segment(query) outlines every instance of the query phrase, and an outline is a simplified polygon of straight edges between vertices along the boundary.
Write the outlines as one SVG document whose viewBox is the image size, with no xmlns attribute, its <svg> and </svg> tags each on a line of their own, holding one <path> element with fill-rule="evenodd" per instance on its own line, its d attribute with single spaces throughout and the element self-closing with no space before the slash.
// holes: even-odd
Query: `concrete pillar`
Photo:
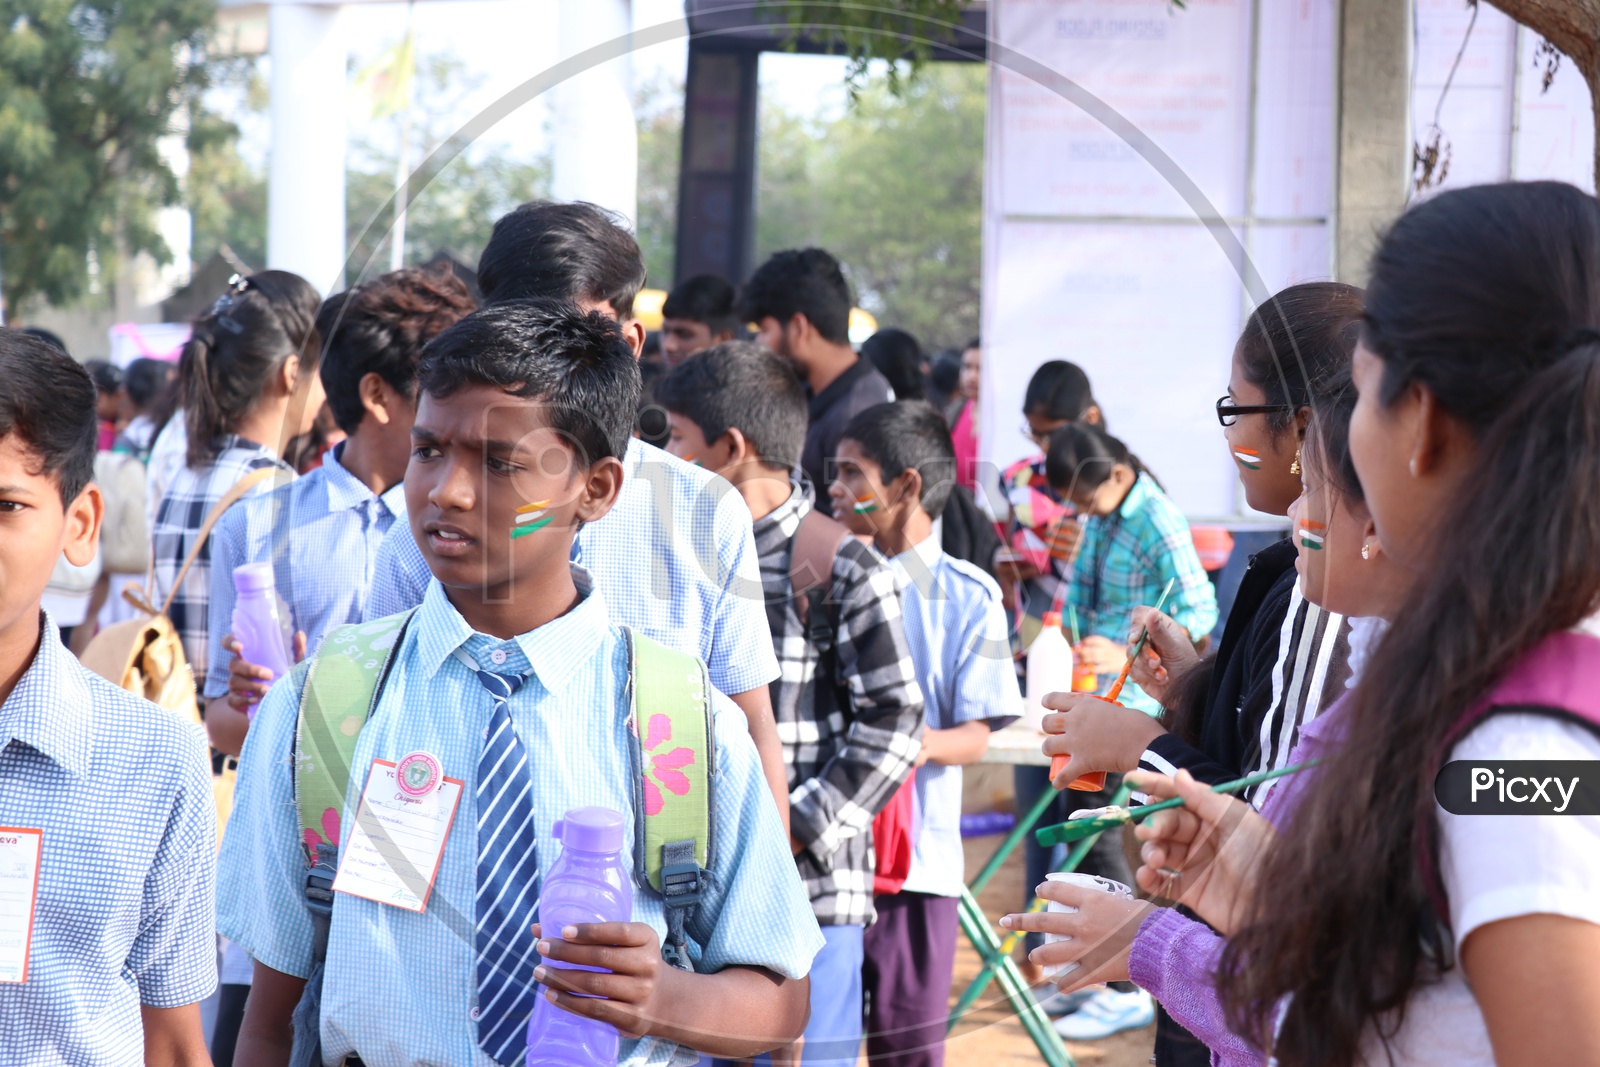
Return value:
<svg viewBox="0 0 1600 1067">
<path fill-rule="evenodd" d="M 637 218 L 637 178 L 638 156 L 637 129 L 633 106 L 630 59 L 623 57 L 592 68 L 560 85 L 553 94 L 553 148 L 552 195 L 559 200 L 587 200 L 623 214 L 631 227 Z M 560 0 L 557 52 L 562 59 L 628 33 L 632 28 L 631 0 Z"/>
<path fill-rule="evenodd" d="M 340 7 L 274 2 L 269 13 L 270 61 L 270 116 L 273 146 L 269 163 L 267 267 L 298 273 L 327 294 L 344 288 L 347 49 L 340 30 Z"/>
<path fill-rule="evenodd" d="M 1412 137 L 1409 102 L 1412 35 L 1412 0 L 1342 0 L 1340 17 L 1338 166 L 1336 178 L 1337 224 L 1335 273 L 1338 279 L 1355 284 L 1365 283 L 1370 258 L 1381 232 L 1405 208 L 1411 180 Z"/>
</svg>

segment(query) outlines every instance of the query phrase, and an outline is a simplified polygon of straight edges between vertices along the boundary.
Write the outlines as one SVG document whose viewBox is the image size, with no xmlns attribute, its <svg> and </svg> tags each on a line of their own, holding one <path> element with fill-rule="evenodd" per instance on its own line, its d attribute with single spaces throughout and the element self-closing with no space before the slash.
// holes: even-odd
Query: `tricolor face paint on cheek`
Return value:
<svg viewBox="0 0 1600 1067">
<path fill-rule="evenodd" d="M 852 510 L 855 514 L 868 514 L 874 512 L 878 509 L 878 505 L 871 495 L 857 497 L 853 503 Z"/>
<path fill-rule="evenodd" d="M 515 520 L 510 536 L 514 539 L 530 534 L 548 525 L 553 517 L 546 511 L 551 501 L 547 499 L 541 501 L 525 504 L 515 509 Z"/>
<path fill-rule="evenodd" d="M 1301 545 L 1309 550 L 1320 551 L 1324 549 L 1327 528 L 1325 523 L 1307 519 L 1301 519 L 1297 525 L 1297 534 Z"/>
<path fill-rule="evenodd" d="M 1249 470 L 1260 470 L 1262 465 L 1259 452 L 1254 449 L 1241 447 L 1233 449 L 1233 456 L 1242 467 Z"/>
</svg>

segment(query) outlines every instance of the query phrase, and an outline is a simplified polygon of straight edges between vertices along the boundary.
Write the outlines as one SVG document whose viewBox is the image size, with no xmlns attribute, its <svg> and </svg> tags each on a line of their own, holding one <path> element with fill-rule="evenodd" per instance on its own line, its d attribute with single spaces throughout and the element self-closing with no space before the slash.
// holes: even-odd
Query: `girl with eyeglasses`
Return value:
<svg viewBox="0 0 1600 1067">
<path fill-rule="evenodd" d="M 1340 720 L 1332 752 L 1293 784 L 1293 810 L 1271 822 L 1185 779 L 1148 778 L 1147 787 L 1185 802 L 1141 825 L 1147 887 L 1161 883 L 1228 938 L 1214 975 L 1229 1027 L 1284 1067 L 1393 1063 L 1416 1067 L 1531 1067 L 1544 1064 L 1595 1064 L 1600 1046 L 1600 815 L 1538 803 L 1531 788 L 1506 807 L 1467 794 L 1472 770 L 1514 775 L 1512 760 L 1585 769 L 1600 759 L 1600 374 L 1600 201 L 1570 185 L 1542 182 L 1467 187 L 1423 201 L 1394 223 L 1375 254 L 1362 336 L 1351 367 L 1356 392 L 1348 448 L 1372 521 L 1372 544 L 1412 577 Z M 1456 797 L 1444 783 L 1453 762 L 1462 773 Z"/>
<path fill-rule="evenodd" d="M 1286 537 L 1253 556 L 1242 579 L 1214 655 L 1203 659 L 1190 632 L 1166 613 L 1141 608 L 1130 613 L 1129 643 L 1148 625 L 1151 636 L 1129 679 L 1165 709 L 1159 718 L 1091 698 L 1059 693 L 1045 700 L 1062 714 L 1045 716 L 1046 754 L 1072 756 L 1058 780 L 1062 785 L 1093 771 L 1127 772 L 1138 767 L 1168 773 L 1184 767 L 1199 779 L 1213 784 L 1285 763 L 1298 729 L 1338 695 L 1347 676 L 1348 628 L 1343 617 L 1306 600 L 1296 579 L 1294 543 Z M 1301 453 L 1313 395 L 1327 380 L 1347 371 L 1361 312 L 1361 290 L 1338 283 L 1305 283 L 1281 291 L 1252 312 L 1234 350 L 1227 395 L 1216 404 L 1226 447 L 1238 470 L 1247 502 L 1255 511 L 1283 516 L 1301 492 Z M 1156 1052 L 1161 1067 L 1202 1067 L 1210 1062 L 1205 1048 L 1163 1012 L 1158 1017 Z"/>
</svg>

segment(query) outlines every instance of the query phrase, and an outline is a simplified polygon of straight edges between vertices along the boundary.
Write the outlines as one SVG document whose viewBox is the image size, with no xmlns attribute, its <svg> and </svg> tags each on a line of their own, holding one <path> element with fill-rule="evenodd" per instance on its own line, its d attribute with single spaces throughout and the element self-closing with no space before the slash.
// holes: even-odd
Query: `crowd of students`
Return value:
<svg viewBox="0 0 1600 1067">
<path fill-rule="evenodd" d="M 1253 555 L 1213 646 L 1219 600 L 1184 519 L 1070 361 L 1046 361 L 1032 374 L 1020 416 L 1039 452 L 1002 473 L 999 501 L 976 478 L 978 341 L 939 366 L 900 330 L 849 344 L 850 289 L 839 263 L 819 249 L 777 253 L 740 288 L 698 277 L 674 289 L 647 389 L 634 299 L 646 279 L 637 244 L 617 220 L 591 205 L 530 202 L 497 221 L 478 268 L 481 299 L 447 271 L 397 269 L 323 300 L 302 278 L 275 270 L 238 278 L 195 324 L 170 386 L 158 361 L 92 375 L 47 338 L 0 329 L 0 1011 L 6 1061 L 99 1064 L 516 1064 L 537 998 L 621 1032 L 621 1063 L 941 1063 L 963 887 L 962 773 L 1022 711 L 1017 655 L 1067 608 L 1102 696 L 1143 631 L 1150 636 L 1118 701 L 1052 693 L 1042 749 L 1062 766 L 1016 769 L 1018 809 L 1089 772 L 1110 772 L 1104 793 L 1073 793 L 1056 814 L 1109 803 L 1122 775 L 1143 794 L 1184 800 L 1137 827 L 1137 857 L 1105 834 L 1081 869 L 1140 887 L 1134 899 L 1044 879 L 1060 857 L 1028 842 L 1026 889 L 1069 909 L 1006 915 L 1037 966 L 1081 965 L 1037 994 L 1065 1037 L 1089 1040 L 1157 1019 L 1155 1063 L 1592 1063 L 1600 1018 L 1600 816 L 1455 816 L 1434 804 L 1434 774 L 1447 760 L 1600 759 L 1600 363 L 1600 201 L 1545 182 L 1446 192 L 1407 211 L 1377 249 L 1368 289 L 1309 282 L 1274 295 L 1248 317 L 1216 415 L 1251 508 L 1287 519 L 1292 535 Z M 542 929 L 538 888 L 561 854 L 557 821 L 584 806 L 621 812 L 636 883 L 630 921 Z M 203 728 L 92 673 L 73 656 L 120 611 L 165 615 L 196 681 Z M 276 678 L 233 633 L 236 567 L 269 564 L 295 668 Z M 1206 786 L 1313 762 L 1230 800 Z M 90 605 L 62 624 L 63 580 Z M 220 989 L 208 1048 L 199 1006 Z M 659 448 L 643 439 L 645 410 L 660 415 Z"/>
</svg>

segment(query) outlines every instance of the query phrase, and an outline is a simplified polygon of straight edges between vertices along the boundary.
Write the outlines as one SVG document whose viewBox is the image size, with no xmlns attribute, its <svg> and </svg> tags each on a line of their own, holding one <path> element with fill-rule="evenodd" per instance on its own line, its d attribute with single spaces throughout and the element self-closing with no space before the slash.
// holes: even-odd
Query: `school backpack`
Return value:
<svg viewBox="0 0 1600 1067">
<path fill-rule="evenodd" d="M 835 556 L 852 533 L 842 524 L 814 508 L 802 518 L 792 542 L 789 579 L 797 611 L 807 639 L 819 652 L 819 678 L 826 666 L 830 682 L 836 642 L 835 622 L 827 607 Z M 899 893 L 910 873 L 914 843 L 914 769 L 884 807 L 874 817 L 872 830 L 875 857 L 874 896 Z"/>
<path fill-rule="evenodd" d="M 228 508 L 257 486 L 280 472 L 276 467 L 263 467 L 245 475 L 208 511 L 191 547 L 177 572 L 171 590 L 159 608 L 153 606 L 153 564 L 144 595 L 132 588 L 124 590 L 123 597 L 141 611 L 144 617 L 116 623 L 99 631 L 79 657 L 84 666 L 124 689 L 179 714 L 192 723 L 200 723 L 193 677 L 181 639 L 167 614 L 178 590 L 216 525 Z"/>
<path fill-rule="evenodd" d="M 705 667 L 697 658 L 665 647 L 623 626 L 629 657 L 629 734 L 632 744 L 635 884 L 662 898 L 668 932 L 661 951 L 668 965 L 693 971 L 686 926 L 708 885 L 714 846 L 711 816 L 715 776 L 710 689 Z M 312 971 L 294 1015 L 291 1067 L 320 1064 L 320 1003 L 341 837 L 340 821 L 360 730 L 376 708 L 384 684 L 414 612 L 409 611 L 366 623 L 347 625 L 330 632 L 306 668 L 290 765 L 301 836 L 309 864 L 304 884 L 305 902 L 313 924 Z M 664 768 L 688 783 L 683 790 L 658 786 Z M 671 752 L 653 752 L 670 738 Z"/>
</svg>

